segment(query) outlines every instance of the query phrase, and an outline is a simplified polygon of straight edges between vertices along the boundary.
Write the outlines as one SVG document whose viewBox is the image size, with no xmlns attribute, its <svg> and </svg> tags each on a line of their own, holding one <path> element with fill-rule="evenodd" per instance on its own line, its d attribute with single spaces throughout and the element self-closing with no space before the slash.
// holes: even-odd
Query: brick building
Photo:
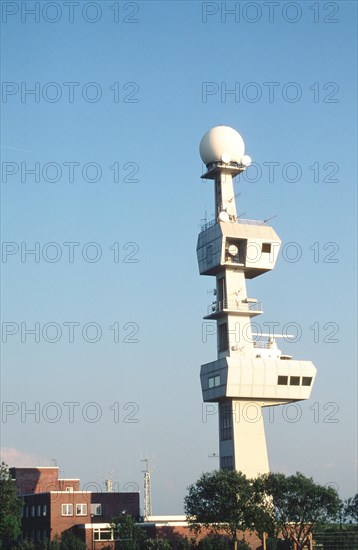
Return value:
<svg viewBox="0 0 358 550">
<path fill-rule="evenodd" d="M 23 499 L 24 505 L 23 509 L 22 530 L 23 538 L 37 542 L 54 538 L 54 536 L 70 530 L 75 532 L 82 540 L 86 541 L 87 548 L 99 549 L 102 545 L 96 541 L 108 539 L 108 523 L 111 517 L 124 513 L 130 514 L 139 521 L 139 492 L 93 492 L 80 490 L 80 479 L 60 479 L 58 467 L 39 467 L 37 468 L 10 468 L 10 472 L 15 482 L 19 494 Z"/>
<path fill-rule="evenodd" d="M 24 539 L 30 540 L 36 543 L 51 539 L 67 531 L 72 531 L 85 543 L 88 550 L 99 550 L 110 548 L 114 550 L 120 548 L 120 541 L 112 539 L 116 538 L 110 528 L 109 523 L 112 516 L 117 516 L 124 512 L 130 514 L 138 521 L 140 520 L 140 505 L 139 492 L 94 492 L 80 490 L 80 479 L 59 479 L 59 467 L 39 467 L 37 468 L 13 468 L 9 469 L 23 502 L 22 534 Z M 185 516 L 150 516 L 147 521 L 140 524 L 146 532 L 148 537 L 168 538 L 176 548 L 181 537 L 193 538 L 194 534 L 190 531 Z M 245 538 L 253 550 L 261 545 L 258 537 L 252 533 L 245 533 Z M 199 539 L 209 534 L 209 530 L 204 530 L 194 537 Z"/>
</svg>

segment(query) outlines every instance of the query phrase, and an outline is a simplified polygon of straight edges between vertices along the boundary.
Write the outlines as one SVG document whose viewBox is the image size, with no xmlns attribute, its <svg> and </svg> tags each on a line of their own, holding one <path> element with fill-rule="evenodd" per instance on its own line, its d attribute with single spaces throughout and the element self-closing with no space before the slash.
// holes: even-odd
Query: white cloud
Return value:
<svg viewBox="0 0 358 550">
<path fill-rule="evenodd" d="M 51 465 L 51 459 L 43 457 L 34 453 L 29 453 L 23 452 L 15 448 L 11 447 L 5 447 L 0 449 L 0 453 L 1 461 L 5 462 L 9 467 L 26 467 L 47 466 Z"/>
</svg>

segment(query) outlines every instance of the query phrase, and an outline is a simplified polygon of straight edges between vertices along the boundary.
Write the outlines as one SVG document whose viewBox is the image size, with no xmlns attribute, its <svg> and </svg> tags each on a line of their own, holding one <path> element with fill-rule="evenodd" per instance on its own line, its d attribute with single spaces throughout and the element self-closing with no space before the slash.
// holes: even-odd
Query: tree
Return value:
<svg viewBox="0 0 358 550">
<path fill-rule="evenodd" d="M 175 540 L 173 546 L 176 550 L 196 550 L 197 546 L 195 537 L 190 539 L 188 537 L 177 534 L 175 536 Z"/>
<path fill-rule="evenodd" d="M 221 536 L 215 534 L 204 537 L 199 541 L 197 546 L 198 550 L 229 550 L 229 545 L 227 537 Z"/>
<path fill-rule="evenodd" d="M 214 533 L 224 532 L 230 536 L 234 550 L 237 550 L 238 532 L 240 531 L 260 529 L 263 524 L 268 524 L 267 504 L 260 493 L 256 491 L 253 481 L 246 478 L 243 473 L 232 470 L 221 470 L 203 474 L 199 480 L 188 488 L 188 494 L 185 499 L 185 510 L 189 524 L 193 530 L 197 531 L 204 527 L 208 528 Z"/>
<path fill-rule="evenodd" d="M 229 550 L 229 541 L 227 536 L 222 536 L 215 534 L 209 535 L 200 540 L 197 546 L 198 550 Z M 238 550 L 250 550 L 250 548 L 245 541 L 239 540 L 238 543 Z"/>
<path fill-rule="evenodd" d="M 121 540 L 121 548 L 124 550 L 139 550 L 140 544 L 145 538 L 145 534 L 142 528 L 138 526 L 135 520 L 131 515 L 127 514 L 121 514 L 118 516 L 112 517 L 110 521 L 110 526 L 114 533 L 114 538 Z"/>
<path fill-rule="evenodd" d="M 10 548 L 12 543 L 18 538 L 21 532 L 21 520 L 23 504 L 17 493 L 15 483 L 11 476 L 7 465 L 2 461 L 0 468 L 0 547 L 6 548 Z"/>
<path fill-rule="evenodd" d="M 19 542 L 12 547 L 13 549 L 14 550 L 36 550 L 35 547 L 34 543 L 32 541 L 24 540 L 20 542 Z"/>
<path fill-rule="evenodd" d="M 171 545 L 168 539 L 156 537 L 157 538 L 148 538 L 146 541 L 146 550 L 171 550 Z"/>
<path fill-rule="evenodd" d="M 11 546 L 11 550 L 86 550 L 86 546 L 84 542 L 79 539 L 75 534 L 70 531 L 66 531 L 62 533 L 61 538 L 57 533 L 52 540 L 43 541 L 39 544 L 31 541 L 25 540 L 18 542 L 15 546 Z"/>
<path fill-rule="evenodd" d="M 344 515 L 345 519 L 351 523 L 358 523 L 358 494 L 355 495 L 355 496 L 346 500 L 344 504 Z"/>
<path fill-rule="evenodd" d="M 267 501 L 271 503 L 271 520 L 276 528 L 276 534 L 280 533 L 285 539 L 296 544 L 299 550 L 307 545 L 316 525 L 335 519 L 339 513 L 341 502 L 335 489 L 331 487 L 325 487 L 315 483 L 312 478 L 307 478 L 300 473 L 290 476 L 277 473 L 270 473 L 259 477 L 254 481 L 258 491 L 266 495 Z"/>
</svg>

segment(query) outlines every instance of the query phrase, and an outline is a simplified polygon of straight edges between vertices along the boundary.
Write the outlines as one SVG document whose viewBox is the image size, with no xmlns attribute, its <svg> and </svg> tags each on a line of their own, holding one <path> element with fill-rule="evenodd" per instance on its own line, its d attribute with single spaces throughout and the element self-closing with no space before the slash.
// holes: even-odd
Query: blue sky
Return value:
<svg viewBox="0 0 358 550">
<path fill-rule="evenodd" d="M 153 513 L 181 513 L 186 487 L 206 471 L 219 466 L 212 454 L 218 452 L 217 416 L 203 414 L 199 377 L 200 365 L 216 358 L 215 337 L 202 341 L 203 320 L 215 281 L 198 275 L 195 248 L 201 219 L 214 217 L 213 183 L 200 180 L 203 168 L 198 151 L 200 139 L 209 128 L 222 123 L 238 129 L 255 164 L 236 184 L 238 211 L 255 220 L 276 216 L 272 222 L 284 245 L 275 271 L 249 282 L 249 293 L 263 301 L 265 313 L 257 323 L 277 322 L 298 331 L 297 343 L 283 343 L 283 351 L 314 362 L 319 371 L 311 399 L 296 410 L 277 409 L 265 421 L 271 469 L 290 473 L 298 470 L 324 484 L 332 482 L 344 498 L 356 493 L 356 245 L 356 2 L 283 2 L 274 7 L 262 2 L 80 2 L 71 8 L 63 2 L 2 2 L 2 340 L 2 445 L 8 464 L 49 465 L 54 457 L 64 475 L 100 485 L 113 469 L 118 490 L 131 481 L 143 489 L 141 455 L 154 455 L 156 469 L 152 476 Z M 37 326 L 38 338 L 25 332 Z"/>
</svg>

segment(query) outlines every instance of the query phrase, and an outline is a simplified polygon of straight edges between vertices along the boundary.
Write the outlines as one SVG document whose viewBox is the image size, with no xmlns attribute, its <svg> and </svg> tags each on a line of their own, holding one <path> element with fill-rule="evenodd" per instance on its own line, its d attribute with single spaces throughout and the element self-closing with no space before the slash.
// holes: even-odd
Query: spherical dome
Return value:
<svg viewBox="0 0 358 550">
<path fill-rule="evenodd" d="M 242 159 L 242 163 L 245 167 L 249 167 L 252 163 L 252 160 L 250 156 L 248 155 L 243 155 Z"/>
<path fill-rule="evenodd" d="M 214 162 L 219 162 L 221 161 L 225 163 L 233 162 L 241 164 L 242 158 L 244 156 L 245 148 L 244 142 L 240 134 L 232 128 L 227 126 L 216 126 L 209 130 L 203 137 L 200 144 L 200 155 L 206 166 Z"/>
</svg>

